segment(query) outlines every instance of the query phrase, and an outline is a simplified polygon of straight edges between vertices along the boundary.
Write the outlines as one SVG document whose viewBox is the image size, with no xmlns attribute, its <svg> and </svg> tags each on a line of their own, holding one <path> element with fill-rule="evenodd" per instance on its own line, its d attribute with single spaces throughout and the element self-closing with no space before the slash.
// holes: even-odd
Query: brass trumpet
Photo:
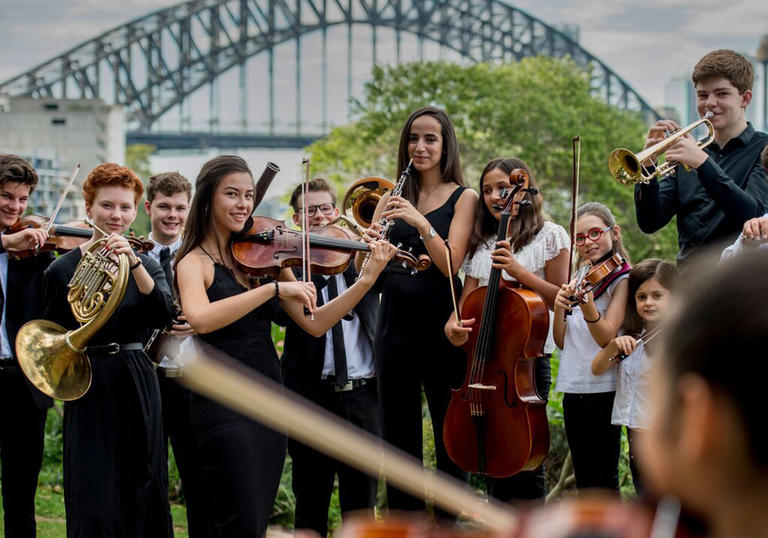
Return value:
<svg viewBox="0 0 768 538">
<path fill-rule="evenodd" d="M 699 148 L 704 148 L 713 142 L 715 137 L 714 128 L 709 119 L 713 115 L 711 111 L 707 111 L 703 118 L 673 133 L 663 140 L 636 154 L 626 149 L 620 148 L 613 151 L 609 156 L 608 165 L 612 175 L 620 183 L 627 185 L 633 185 L 639 183 L 648 183 L 655 177 L 660 179 L 665 178 L 672 174 L 679 163 L 674 161 L 667 161 L 659 165 L 652 173 L 648 173 L 642 164 L 645 160 L 657 158 L 682 137 L 690 133 L 700 126 L 705 125 L 709 131 L 708 137 L 698 143 Z M 683 165 L 685 169 L 689 170 L 688 165 Z"/>
<path fill-rule="evenodd" d="M 96 334 L 112 315 L 124 296 L 130 274 L 128 258 L 124 253 L 113 259 L 103 248 L 107 238 L 94 242 L 79 263 L 68 285 L 67 299 L 77 320 L 83 325 L 79 329 L 69 331 L 56 323 L 43 319 L 30 321 L 21 327 L 16 338 L 16 352 L 21 369 L 33 385 L 48 396 L 65 401 L 78 399 L 86 393 L 91 384 L 92 374 L 91 365 L 85 349 L 86 343 Z"/>
<path fill-rule="evenodd" d="M 383 195 L 395 186 L 386 179 L 375 177 L 367 177 L 355 181 L 348 190 L 343 199 L 341 215 L 330 224 L 349 227 L 359 236 L 363 234 L 365 229 L 370 227 L 377 204 Z"/>
</svg>

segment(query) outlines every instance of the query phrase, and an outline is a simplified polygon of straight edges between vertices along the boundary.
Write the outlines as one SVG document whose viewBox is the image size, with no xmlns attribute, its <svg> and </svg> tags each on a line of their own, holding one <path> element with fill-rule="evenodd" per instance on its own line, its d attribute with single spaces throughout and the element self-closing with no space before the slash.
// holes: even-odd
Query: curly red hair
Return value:
<svg viewBox="0 0 768 538">
<path fill-rule="evenodd" d="M 98 189 L 105 186 L 118 186 L 134 190 L 135 205 L 138 204 L 144 190 L 143 184 L 136 173 L 130 168 L 113 163 L 105 163 L 96 167 L 90 172 L 82 186 L 83 198 L 88 206 L 92 205 Z"/>
</svg>

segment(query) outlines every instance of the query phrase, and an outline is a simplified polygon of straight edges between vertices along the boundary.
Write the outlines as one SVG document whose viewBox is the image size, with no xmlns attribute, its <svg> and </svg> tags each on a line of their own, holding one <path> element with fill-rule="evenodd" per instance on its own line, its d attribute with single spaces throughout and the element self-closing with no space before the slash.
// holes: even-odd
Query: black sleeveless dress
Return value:
<svg viewBox="0 0 768 538">
<path fill-rule="evenodd" d="M 209 537 L 259 537 L 265 533 L 281 477 L 286 451 L 286 437 L 208 399 L 193 393 L 191 405 L 191 421 L 197 437 L 208 523 Z M 278 307 L 277 299 L 272 299 L 226 327 L 200 336 L 202 340 L 223 351 L 233 358 L 278 382 L 281 378 L 279 360 L 271 338 L 271 321 Z M 246 291 L 229 270 L 222 265 L 214 263 L 214 279 L 206 293 L 211 302 L 233 296 Z"/>
<path fill-rule="evenodd" d="M 448 278 L 434 266 L 413 276 L 408 272 L 389 267 L 385 274 L 375 342 L 375 353 L 384 440 L 422 460 L 422 386 L 425 393 L 433 425 L 437 465 L 439 469 L 458 477 L 465 475 L 450 459 L 445 450 L 442 438 L 443 421 L 451 396 L 450 389 L 460 386 L 466 363 L 463 350 L 450 344 L 444 334 L 444 326 L 453 309 Z M 441 207 L 424 215 L 441 238 L 447 238 L 456 202 L 466 187 L 458 187 Z M 391 228 L 390 241 L 394 244 L 402 243 L 402 249 L 411 248 L 415 256 L 427 252 L 417 229 L 398 219 Z M 419 510 L 424 508 L 424 500 L 414 498 L 395 488 L 387 486 L 388 508 L 400 510 Z M 454 277 L 457 295 L 461 293 L 461 281 Z"/>
</svg>

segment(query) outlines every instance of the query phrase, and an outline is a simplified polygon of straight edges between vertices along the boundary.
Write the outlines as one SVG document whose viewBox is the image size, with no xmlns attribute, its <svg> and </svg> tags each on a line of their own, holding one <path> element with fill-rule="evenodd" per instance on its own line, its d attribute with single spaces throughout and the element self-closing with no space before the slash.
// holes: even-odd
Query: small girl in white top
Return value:
<svg viewBox="0 0 768 538">
<path fill-rule="evenodd" d="M 540 194 L 518 193 L 519 201 L 526 200 L 531 204 L 523 206 L 514 204 L 507 239 L 494 245 L 504 201 L 501 190 L 510 188 L 509 175 L 516 167 L 528 172 L 530 187 L 536 188 L 536 180 L 525 162 L 515 158 L 500 158 L 489 162 L 481 174 L 480 184 L 481 198 L 478 202 L 475 222 L 463 268 L 466 275 L 460 303 L 476 288 L 487 285 L 492 267 L 503 269 L 502 277 L 507 280 L 515 280 L 527 288 L 539 292 L 551 311 L 559 288 L 567 280 L 567 272 L 569 241 L 567 233 L 561 226 L 545 220 L 542 214 L 542 198 Z M 543 467 L 536 471 L 521 472 L 510 478 L 489 480 L 489 494 L 502 500 L 543 498 L 546 493 Z M 544 349 L 546 356 L 536 361 L 536 388 L 542 398 L 546 399 L 549 393 L 550 377 L 549 357 L 554 348 L 550 325 L 550 332 Z M 480 320 L 467 319 L 459 326 L 453 313 L 445 326 L 446 337 L 457 347 L 467 342 L 469 332 L 479 327 Z"/>
<path fill-rule="evenodd" d="M 555 300 L 554 323 L 554 342 L 563 350 L 561 354 L 556 390 L 564 392 L 563 403 L 564 423 L 578 488 L 602 488 L 618 490 L 618 464 L 621 429 L 610 424 L 616 381 L 615 371 L 611 370 L 599 376 L 592 375 L 590 365 L 593 357 L 615 337 L 624 320 L 627 292 L 628 257 L 622 246 L 620 230 L 610 210 L 602 204 L 592 201 L 578 208 L 574 243 L 580 259 L 596 265 L 619 252 L 626 262 L 610 275 L 592 292 L 586 294 L 583 303 L 573 304 L 573 297 L 578 283 L 574 281 L 562 286 Z"/>
<path fill-rule="evenodd" d="M 627 427 L 629 436 L 630 467 L 638 496 L 642 490 L 642 483 L 636 464 L 635 456 L 639 431 L 647 429 L 649 420 L 648 411 L 651 365 L 657 349 L 653 338 L 659 333 L 661 325 L 669 310 L 672 294 L 679 285 L 679 273 L 673 264 L 656 259 L 648 259 L 636 265 L 629 273 L 627 305 L 625 319 L 620 336 L 616 337 L 593 358 L 591 369 L 596 376 L 605 373 L 618 364 L 617 383 L 612 414 L 612 424 Z"/>
</svg>

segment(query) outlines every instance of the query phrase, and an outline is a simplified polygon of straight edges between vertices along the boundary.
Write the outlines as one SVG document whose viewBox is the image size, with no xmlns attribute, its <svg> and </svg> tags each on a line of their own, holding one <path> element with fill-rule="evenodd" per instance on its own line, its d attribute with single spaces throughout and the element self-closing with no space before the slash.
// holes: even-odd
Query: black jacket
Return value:
<svg viewBox="0 0 768 538">
<path fill-rule="evenodd" d="M 325 341 L 326 335 L 317 338 L 310 335 L 293 322 L 282 310 L 275 322 L 287 326 L 283 352 L 281 360 L 284 382 L 286 387 L 309 398 L 313 398 L 320 384 L 325 354 Z M 373 347 L 375 329 L 377 321 L 379 302 L 378 292 L 372 288 L 354 308 L 354 315 L 359 316 L 363 328 Z M 322 296 L 320 292 L 327 284 L 326 278 L 321 275 L 313 275 L 312 279 L 318 292 L 318 307 L 322 302 Z M 343 274 L 348 287 L 355 282 L 356 275 L 355 268 L 351 265 Z"/>
<path fill-rule="evenodd" d="M 7 293 L 5 298 L 6 304 L 6 329 L 15 360 L 16 359 L 15 344 L 16 337 L 21 326 L 30 320 L 42 318 L 44 307 L 42 289 L 43 274 L 54 258 L 52 253 L 45 252 L 30 258 L 20 260 L 9 258 L 8 263 Z M 34 399 L 40 409 L 51 407 L 52 399 L 42 393 L 25 379 Z"/>
<path fill-rule="evenodd" d="M 768 135 L 756 131 L 749 123 L 747 127 L 738 137 L 729 140 L 723 149 L 714 142 L 704 149 L 710 156 L 697 170 L 686 171 L 678 166 L 677 174 L 659 182 L 655 180 L 646 185 L 638 184 L 635 188 L 636 213 L 638 225 L 643 232 L 650 234 L 664 227 L 676 215 L 679 247 L 678 263 L 682 269 L 695 252 L 711 244 L 732 243 L 741 231 L 745 221 L 765 214 L 768 207 L 768 184 L 759 157 L 768 140 Z"/>
</svg>

